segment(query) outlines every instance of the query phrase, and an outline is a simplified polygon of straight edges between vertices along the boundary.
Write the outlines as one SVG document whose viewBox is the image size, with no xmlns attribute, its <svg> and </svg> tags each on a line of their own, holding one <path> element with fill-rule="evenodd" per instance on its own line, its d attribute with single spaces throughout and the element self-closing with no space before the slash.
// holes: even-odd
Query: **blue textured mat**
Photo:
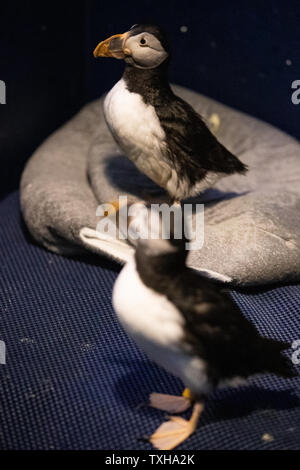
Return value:
<svg viewBox="0 0 300 470">
<path fill-rule="evenodd" d="M 0 393 L 0 443 L 2 449 L 150 449 L 150 444 L 137 440 L 141 436 L 149 434 L 163 421 L 163 413 L 141 405 L 151 391 L 182 393 L 181 383 L 149 362 L 122 330 L 117 321 L 111 305 L 111 290 L 119 269 L 116 265 L 98 257 L 91 262 L 63 258 L 47 252 L 31 243 L 22 227 L 17 193 L 11 195 L 0 203 L 0 260 L 1 266 L 0 315 L 0 339 L 5 341 L 7 348 L 7 365 L 0 365 L 1 388 Z M 210 397 L 196 433 L 179 448 L 186 449 L 300 449 L 300 379 L 285 380 L 269 375 L 256 379 L 249 387 L 223 390 Z M 234 297 L 248 317 L 252 319 L 262 333 L 291 342 L 300 338 L 300 286 L 287 286 L 249 294 L 233 293 Z M 263 438 L 264 433 L 271 436 L 267 442 Z"/>
</svg>

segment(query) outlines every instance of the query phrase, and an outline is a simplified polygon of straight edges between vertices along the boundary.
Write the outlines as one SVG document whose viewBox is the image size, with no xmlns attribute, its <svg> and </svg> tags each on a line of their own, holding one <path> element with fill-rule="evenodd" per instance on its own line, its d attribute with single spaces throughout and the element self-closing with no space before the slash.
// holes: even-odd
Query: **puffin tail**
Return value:
<svg viewBox="0 0 300 470">
<path fill-rule="evenodd" d="M 261 358 L 262 371 L 267 372 L 273 373 L 281 377 L 290 378 L 298 376 L 298 374 L 290 359 L 282 354 L 282 352 L 290 347 L 289 343 L 267 338 L 262 338 L 261 348 L 260 352 Z"/>
<path fill-rule="evenodd" d="M 242 162 L 239 158 L 234 155 L 225 147 L 219 142 L 220 147 L 220 151 L 222 155 L 221 162 L 219 163 L 223 166 L 222 171 L 223 171 L 228 174 L 230 174 L 237 173 L 245 175 L 248 170 L 248 166 Z"/>
</svg>

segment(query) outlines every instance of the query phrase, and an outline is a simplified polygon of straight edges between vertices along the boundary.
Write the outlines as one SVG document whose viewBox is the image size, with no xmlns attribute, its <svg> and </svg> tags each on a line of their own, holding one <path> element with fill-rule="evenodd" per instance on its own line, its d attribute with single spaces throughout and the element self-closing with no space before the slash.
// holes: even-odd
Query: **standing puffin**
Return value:
<svg viewBox="0 0 300 470">
<path fill-rule="evenodd" d="M 182 397 L 153 393 L 150 397 L 151 406 L 173 413 L 184 412 L 194 401 L 194 406 L 190 421 L 176 415 L 162 424 L 150 438 L 150 442 L 157 448 L 163 450 L 170 450 L 180 444 L 194 432 L 203 407 L 203 401 L 206 395 L 220 387 L 244 384 L 250 376 L 263 373 L 271 373 L 288 378 L 298 375 L 291 363 L 282 353 L 290 344 L 261 336 L 251 322 L 245 318 L 228 293 L 210 280 L 201 276 L 186 266 L 185 240 L 175 239 L 172 233 L 170 239 L 163 239 L 160 228 L 160 236 L 139 240 L 134 258 L 126 264 L 116 281 L 113 291 L 113 304 L 122 325 L 149 357 L 172 374 L 180 378 L 187 388 Z"/>
<path fill-rule="evenodd" d="M 221 177 L 235 173 L 245 174 L 247 167 L 222 145 L 210 131 L 198 113 L 187 103 L 172 92 L 168 80 L 168 68 L 170 56 L 170 49 L 166 36 L 157 25 L 141 24 L 132 26 L 128 32 L 112 36 L 99 44 L 94 51 L 94 57 L 113 57 L 126 60 L 126 66 L 123 76 L 106 96 L 104 103 L 104 112 L 107 124 L 117 143 L 138 169 L 167 191 L 172 201 L 178 201 L 198 194 L 214 184 Z"/>
</svg>

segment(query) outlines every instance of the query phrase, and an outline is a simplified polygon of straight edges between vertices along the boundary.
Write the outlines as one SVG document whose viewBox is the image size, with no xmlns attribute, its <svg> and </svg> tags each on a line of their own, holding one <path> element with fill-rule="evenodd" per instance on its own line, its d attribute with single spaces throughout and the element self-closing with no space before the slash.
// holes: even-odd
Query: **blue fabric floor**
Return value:
<svg viewBox="0 0 300 470">
<path fill-rule="evenodd" d="M 0 340 L 5 341 L 7 350 L 7 365 L 0 365 L 0 448 L 6 449 L 151 449 L 151 445 L 138 439 L 143 436 L 150 435 L 163 420 L 164 414 L 141 404 L 146 403 L 148 394 L 153 391 L 181 394 L 183 384 L 149 361 L 126 335 L 118 323 L 111 304 L 112 288 L 119 269 L 116 264 L 96 256 L 81 260 L 68 259 L 52 254 L 33 244 L 21 221 L 18 193 L 13 193 L 0 202 Z M 182 445 L 179 449 L 300 449 L 300 378 L 286 380 L 268 375 L 252 380 L 248 387 L 219 391 L 208 399 L 196 433 Z M 232 294 L 246 316 L 252 319 L 263 334 L 291 342 L 300 338 L 300 286 L 292 285 L 272 289 Z M 287 351 L 290 358 L 293 350 Z"/>
</svg>

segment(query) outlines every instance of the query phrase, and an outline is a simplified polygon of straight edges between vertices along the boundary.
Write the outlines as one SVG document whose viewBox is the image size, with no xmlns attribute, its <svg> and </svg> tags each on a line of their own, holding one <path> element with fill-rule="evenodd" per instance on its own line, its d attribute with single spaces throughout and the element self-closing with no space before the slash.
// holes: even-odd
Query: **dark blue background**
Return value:
<svg viewBox="0 0 300 470">
<path fill-rule="evenodd" d="M 94 61 L 92 51 L 97 43 L 111 34 L 125 31 L 134 23 L 146 21 L 159 23 L 168 31 L 173 48 L 173 58 L 170 76 L 172 81 L 198 91 L 265 120 L 299 137 L 300 106 L 293 105 L 291 101 L 291 82 L 300 78 L 300 36 L 299 32 L 300 16 L 299 2 L 295 0 L 234 1 L 155 1 L 151 0 L 129 1 L 86 1 L 68 2 L 55 0 L 51 2 L 2 2 L 0 9 L 0 79 L 7 82 L 7 105 L 0 105 L 1 194 L 17 186 L 21 169 L 33 150 L 45 137 L 79 109 L 83 103 L 101 94 L 112 86 L 122 73 L 123 63 L 112 59 Z M 184 24 L 189 29 L 185 34 L 179 30 Z"/>
</svg>

